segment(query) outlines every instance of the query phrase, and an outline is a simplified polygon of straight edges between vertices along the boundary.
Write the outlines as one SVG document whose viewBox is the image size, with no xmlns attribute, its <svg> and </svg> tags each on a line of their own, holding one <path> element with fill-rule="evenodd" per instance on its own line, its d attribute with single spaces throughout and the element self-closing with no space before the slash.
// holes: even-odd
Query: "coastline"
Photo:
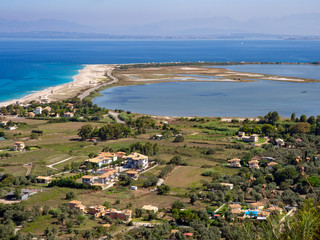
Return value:
<svg viewBox="0 0 320 240">
<path fill-rule="evenodd" d="M 47 88 L 25 96 L 24 97 L 3 102 L 0 102 L 0 107 L 3 107 L 14 104 L 27 104 L 33 101 L 40 101 L 45 102 L 59 101 L 74 97 L 80 97 L 81 99 L 88 95 L 93 91 L 98 90 L 101 86 L 110 85 L 116 82 L 117 78 L 110 73 L 114 70 L 116 66 L 127 68 L 137 67 L 137 69 L 156 70 L 153 65 L 161 67 L 168 65 L 176 67 L 179 66 L 181 70 L 188 71 L 197 69 L 193 67 L 198 67 L 208 64 L 200 63 L 183 63 L 161 63 L 151 64 L 139 63 L 137 64 L 131 63 L 129 64 L 86 64 L 82 69 L 78 70 L 78 74 L 72 77 L 74 81 L 63 84 Z M 254 81 L 253 77 L 263 80 L 293 82 L 319 82 L 319 80 L 280 76 L 263 74 L 258 73 L 240 72 L 224 69 L 225 73 L 223 75 L 224 79 L 214 80 L 209 80 L 212 82 L 225 82 L 229 81 L 236 82 L 243 82 Z M 181 77 L 170 77 L 170 79 L 164 78 L 154 79 L 147 79 L 141 78 L 126 80 L 132 84 L 129 85 L 146 84 L 168 82 L 176 82 L 181 81 Z M 305 65 L 313 63 L 258 63 L 249 62 L 247 63 L 237 63 L 233 62 L 228 65 L 241 64 L 262 64 L 260 65 L 269 64 L 290 64 Z M 246 77 L 249 79 L 236 79 L 232 80 L 228 79 L 228 75 L 237 75 L 237 77 Z M 203 80 L 190 78 L 183 81 L 187 82 L 189 81 L 196 82 L 200 82 Z M 221 65 L 216 63 L 212 67 Z M 131 77 L 127 76 L 125 77 L 129 78 Z M 206 80 L 205 82 L 210 82 Z"/>
<path fill-rule="evenodd" d="M 114 66 L 110 65 L 97 64 L 95 65 L 84 65 L 83 69 L 79 70 L 77 75 L 73 76 L 73 81 L 68 83 L 63 84 L 47 88 L 43 90 L 30 94 L 18 99 L 15 99 L 4 102 L 0 102 L 0 107 L 4 107 L 9 105 L 18 103 L 21 104 L 26 104 L 32 101 L 39 101 L 44 100 L 45 102 L 65 100 L 65 99 L 75 97 L 81 93 L 89 89 L 94 88 L 103 84 L 109 77 L 105 76 L 106 72 L 114 68 Z"/>
</svg>

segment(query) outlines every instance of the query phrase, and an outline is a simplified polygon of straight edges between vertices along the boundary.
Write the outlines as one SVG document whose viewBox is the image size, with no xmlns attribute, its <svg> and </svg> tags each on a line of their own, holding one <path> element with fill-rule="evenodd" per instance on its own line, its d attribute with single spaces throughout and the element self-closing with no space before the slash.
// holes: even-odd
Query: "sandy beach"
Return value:
<svg viewBox="0 0 320 240">
<path fill-rule="evenodd" d="M 48 101 L 58 101 L 77 96 L 81 93 L 89 89 L 94 88 L 104 83 L 109 79 L 105 75 L 108 71 L 113 69 L 115 67 L 112 65 L 85 65 L 83 69 L 81 69 L 77 75 L 73 77 L 73 81 L 68 83 L 48 88 L 41 91 L 36 92 L 19 99 L 16 99 L 5 102 L 1 102 L 0 105 L 1 107 L 10 105 L 19 102 L 19 104 L 26 104 L 34 100 L 38 101 L 44 99 Z"/>
</svg>

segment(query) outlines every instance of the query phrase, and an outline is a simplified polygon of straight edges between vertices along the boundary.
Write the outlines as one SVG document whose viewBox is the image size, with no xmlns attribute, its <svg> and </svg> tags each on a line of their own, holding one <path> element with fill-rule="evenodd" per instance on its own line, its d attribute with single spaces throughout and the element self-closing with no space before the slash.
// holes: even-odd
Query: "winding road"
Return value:
<svg viewBox="0 0 320 240">
<path fill-rule="evenodd" d="M 86 97 L 90 95 L 91 92 L 95 91 L 104 86 L 107 86 L 115 83 L 118 82 L 118 79 L 112 75 L 112 70 L 113 72 L 114 68 L 112 68 L 107 71 L 107 75 L 111 80 L 110 82 L 99 85 L 95 87 L 89 89 L 84 92 L 77 97 L 80 98 L 82 100 Z"/>
</svg>

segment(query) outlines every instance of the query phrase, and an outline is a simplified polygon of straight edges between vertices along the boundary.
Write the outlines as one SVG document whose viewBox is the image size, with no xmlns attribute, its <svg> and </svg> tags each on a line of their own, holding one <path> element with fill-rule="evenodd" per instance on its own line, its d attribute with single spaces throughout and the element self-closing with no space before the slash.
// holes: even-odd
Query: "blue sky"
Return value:
<svg viewBox="0 0 320 240">
<path fill-rule="evenodd" d="M 72 21 L 83 24 L 92 25 L 92 24 L 104 26 L 119 24 L 128 26 L 138 24 L 155 22 L 168 19 L 182 19 L 209 18 L 219 16 L 228 16 L 238 20 L 244 21 L 250 18 L 270 16 L 272 17 L 303 13 L 320 13 L 320 0 L 219 0 L 199 0 L 195 1 L 183 0 L 0 0 L 0 18 L 26 20 L 36 20 L 42 18 L 58 19 Z"/>
</svg>

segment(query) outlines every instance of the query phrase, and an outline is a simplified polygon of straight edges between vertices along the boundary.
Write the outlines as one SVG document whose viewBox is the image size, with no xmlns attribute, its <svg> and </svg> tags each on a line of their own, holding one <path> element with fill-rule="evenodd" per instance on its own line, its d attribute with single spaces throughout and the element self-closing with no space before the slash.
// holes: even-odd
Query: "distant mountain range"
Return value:
<svg viewBox="0 0 320 240">
<path fill-rule="evenodd" d="M 110 26 L 89 26 L 67 21 L 48 19 L 42 19 L 35 21 L 24 21 L 0 19 L 0 37 L 31 37 L 29 36 L 37 37 L 78 38 L 113 38 L 117 36 L 128 37 L 150 37 L 189 38 L 232 38 L 236 37 L 271 38 L 299 38 L 309 36 L 306 38 L 318 38 L 320 35 L 320 14 L 296 14 L 277 18 L 265 17 L 251 19 L 247 21 L 241 22 L 229 17 L 218 17 L 197 19 L 177 20 L 167 20 L 154 23 L 149 23 L 144 25 L 128 26 L 108 25 Z"/>
</svg>

